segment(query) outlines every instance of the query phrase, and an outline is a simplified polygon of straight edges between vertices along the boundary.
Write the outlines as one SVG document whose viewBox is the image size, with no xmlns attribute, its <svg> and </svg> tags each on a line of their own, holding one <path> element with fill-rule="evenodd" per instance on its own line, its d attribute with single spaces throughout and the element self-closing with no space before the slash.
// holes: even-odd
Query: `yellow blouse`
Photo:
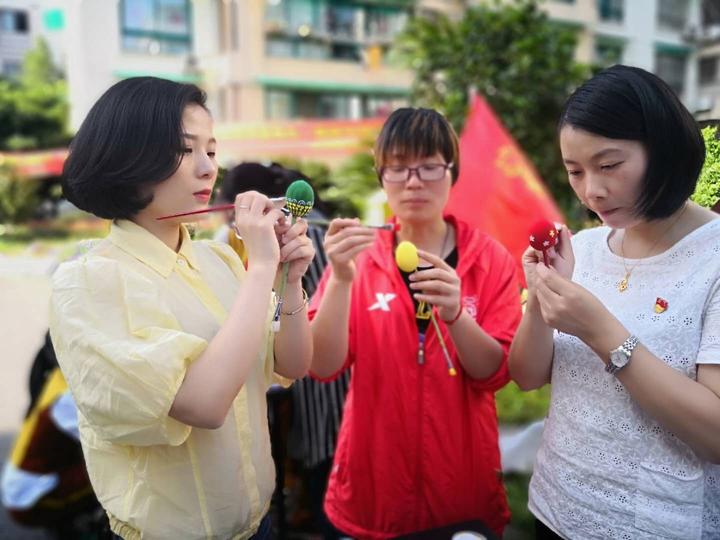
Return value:
<svg viewBox="0 0 720 540">
<path fill-rule="evenodd" d="M 202 353 L 226 317 L 245 273 L 242 263 L 229 246 L 213 242 L 193 242 L 184 227 L 181 248 L 177 254 L 149 232 L 128 220 L 113 223 L 110 233 L 81 259 L 63 264 L 54 274 L 51 304 L 50 329 L 58 360 L 78 407 L 81 439 L 91 481 L 99 500 L 108 513 L 113 531 L 127 540 L 144 539 L 244 539 L 253 535 L 268 508 L 274 487 L 275 472 L 270 449 L 265 392 L 273 380 L 274 371 L 271 328 L 272 302 L 267 317 L 267 338 L 253 371 L 235 400 L 222 427 L 213 431 L 190 427 L 167 416 L 188 366 Z"/>
</svg>

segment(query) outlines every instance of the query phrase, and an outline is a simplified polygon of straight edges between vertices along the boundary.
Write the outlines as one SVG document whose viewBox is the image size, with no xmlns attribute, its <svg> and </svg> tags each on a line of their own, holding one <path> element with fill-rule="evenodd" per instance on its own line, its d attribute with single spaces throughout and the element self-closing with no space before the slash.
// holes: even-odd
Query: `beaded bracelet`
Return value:
<svg viewBox="0 0 720 540">
<path fill-rule="evenodd" d="M 289 312 L 284 311 L 280 312 L 284 315 L 288 316 L 292 316 L 297 314 L 300 312 L 308 305 L 309 301 L 307 293 L 303 287 L 302 291 L 303 295 L 303 300 L 299 307 L 296 308 L 296 309 Z"/>
<path fill-rule="evenodd" d="M 443 321 L 447 326 L 451 326 L 452 325 L 459 319 L 463 312 L 463 307 L 461 304 L 458 312 L 455 317 L 451 320 L 447 321 L 443 319 Z"/>
</svg>

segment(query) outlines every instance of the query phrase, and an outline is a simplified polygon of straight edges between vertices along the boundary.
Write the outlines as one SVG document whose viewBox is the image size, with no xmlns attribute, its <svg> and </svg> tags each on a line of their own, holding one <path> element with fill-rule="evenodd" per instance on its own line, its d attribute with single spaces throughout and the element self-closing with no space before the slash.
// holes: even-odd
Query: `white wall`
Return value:
<svg viewBox="0 0 720 540">
<path fill-rule="evenodd" d="M 183 75 L 186 69 L 187 56 L 127 52 L 122 50 L 119 0 L 65 0 L 67 7 L 68 32 L 67 47 L 68 80 L 71 116 L 70 123 L 71 130 L 76 130 L 97 98 L 124 74 L 164 76 Z M 193 53 L 197 60 L 199 69 L 203 69 L 204 59 L 210 56 L 217 50 L 216 25 L 214 15 L 213 0 L 196 0 L 192 2 Z"/>
</svg>

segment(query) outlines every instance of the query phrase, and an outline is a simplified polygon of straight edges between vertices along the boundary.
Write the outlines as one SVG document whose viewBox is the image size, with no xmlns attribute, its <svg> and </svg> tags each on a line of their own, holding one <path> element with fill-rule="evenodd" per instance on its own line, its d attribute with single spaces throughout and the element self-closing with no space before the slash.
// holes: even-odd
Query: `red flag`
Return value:
<svg viewBox="0 0 720 540">
<path fill-rule="evenodd" d="M 451 192 L 447 210 L 454 215 L 487 233 L 503 244 L 510 252 L 520 265 L 521 255 L 528 246 L 528 234 L 534 223 L 541 219 L 557 222 L 564 222 L 562 215 L 534 167 L 482 97 L 476 96 L 460 139 L 460 177 Z M 520 267 L 520 280 L 525 281 Z"/>
</svg>

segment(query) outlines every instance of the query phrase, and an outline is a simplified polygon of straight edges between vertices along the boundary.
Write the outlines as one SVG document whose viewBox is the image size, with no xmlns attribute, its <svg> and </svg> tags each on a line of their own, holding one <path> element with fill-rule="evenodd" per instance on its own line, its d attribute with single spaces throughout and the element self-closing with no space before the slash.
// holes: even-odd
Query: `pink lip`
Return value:
<svg viewBox="0 0 720 540">
<path fill-rule="evenodd" d="M 619 210 L 618 208 L 614 208 L 609 210 L 603 211 L 598 210 L 597 212 L 600 216 L 604 218 L 612 216 L 613 214 Z"/>
<path fill-rule="evenodd" d="M 427 202 L 426 200 L 422 199 L 409 199 L 402 201 L 407 204 L 423 204 Z"/>
<path fill-rule="evenodd" d="M 210 189 L 206 189 L 194 193 L 193 195 L 197 198 L 202 200 L 204 201 L 208 201 L 212 195 L 212 191 Z"/>
</svg>

